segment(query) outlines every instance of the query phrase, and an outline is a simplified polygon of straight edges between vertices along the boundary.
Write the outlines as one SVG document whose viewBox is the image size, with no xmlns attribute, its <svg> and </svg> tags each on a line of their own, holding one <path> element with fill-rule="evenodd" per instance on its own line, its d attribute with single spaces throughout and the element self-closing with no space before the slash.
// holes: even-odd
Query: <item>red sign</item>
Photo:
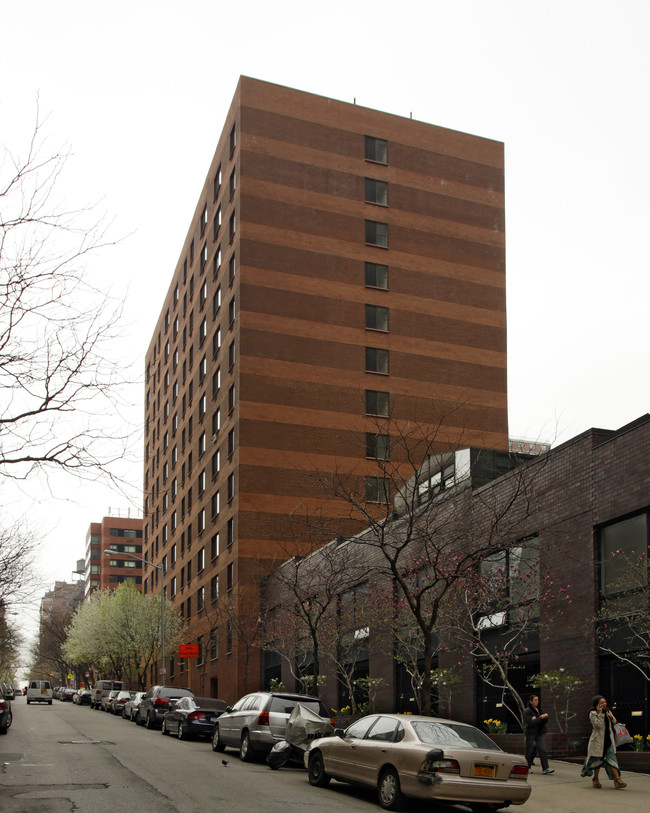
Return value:
<svg viewBox="0 0 650 813">
<path fill-rule="evenodd" d="M 188 644 L 186 645 L 179 645 L 179 658 L 198 658 L 199 654 L 199 644 Z"/>
</svg>

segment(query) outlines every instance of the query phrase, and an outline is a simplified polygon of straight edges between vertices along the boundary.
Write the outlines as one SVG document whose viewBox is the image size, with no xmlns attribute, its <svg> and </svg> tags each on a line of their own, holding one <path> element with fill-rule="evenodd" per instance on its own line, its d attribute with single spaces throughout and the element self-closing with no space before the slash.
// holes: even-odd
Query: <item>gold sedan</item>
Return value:
<svg viewBox="0 0 650 813">
<path fill-rule="evenodd" d="M 474 813 L 485 813 L 512 804 L 523 804 L 532 792 L 528 779 L 528 768 L 524 757 L 504 752 L 481 731 L 471 725 L 446 719 L 408 715 L 384 714 L 366 716 L 344 730 L 336 729 L 334 737 L 315 739 L 304 756 L 310 784 L 324 788 L 331 779 L 377 787 L 379 804 L 386 810 L 400 810 L 408 797 L 458 802 L 470 805 Z"/>
</svg>

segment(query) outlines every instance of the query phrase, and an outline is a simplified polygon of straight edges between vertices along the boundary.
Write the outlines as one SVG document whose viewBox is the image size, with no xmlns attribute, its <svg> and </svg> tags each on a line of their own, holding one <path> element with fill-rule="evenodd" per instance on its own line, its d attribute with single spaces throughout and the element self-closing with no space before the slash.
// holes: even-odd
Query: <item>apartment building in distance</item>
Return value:
<svg viewBox="0 0 650 813">
<path fill-rule="evenodd" d="M 91 523 L 87 532 L 86 541 L 84 584 L 84 596 L 86 597 L 96 590 L 114 588 L 126 581 L 133 583 L 138 590 L 142 591 L 143 576 L 143 564 L 139 560 L 143 558 L 143 518 L 115 516 L 104 516 L 101 521 Z M 114 555 L 109 556 L 104 554 L 105 550 L 114 551 Z"/>
<path fill-rule="evenodd" d="M 173 656 L 165 666 L 167 680 L 232 702 L 246 690 L 260 687 L 260 654 L 255 642 L 259 577 L 286 559 L 300 521 L 316 515 L 323 519 L 325 542 L 350 509 L 322 485 L 340 471 L 359 479 L 371 504 L 383 487 L 376 463 L 390 455 L 392 428 L 405 432 L 415 424 L 435 426 L 436 452 L 460 444 L 508 450 L 503 145 L 495 141 L 244 77 L 238 84 L 146 355 L 144 510 L 143 556 L 165 568 L 165 591 L 188 623 L 188 643 L 199 643 L 199 659 L 188 663 Z M 143 590 L 160 590 L 159 569 L 144 567 Z M 161 664 L 151 667 L 151 683 L 160 682 Z M 304 537 L 308 548 L 317 531 Z"/>
<path fill-rule="evenodd" d="M 40 614 L 39 619 L 41 624 L 50 620 L 55 617 L 71 616 L 83 600 L 84 595 L 82 583 L 69 583 L 61 581 L 55 581 L 53 589 L 46 592 L 41 599 L 40 606 Z"/>
</svg>

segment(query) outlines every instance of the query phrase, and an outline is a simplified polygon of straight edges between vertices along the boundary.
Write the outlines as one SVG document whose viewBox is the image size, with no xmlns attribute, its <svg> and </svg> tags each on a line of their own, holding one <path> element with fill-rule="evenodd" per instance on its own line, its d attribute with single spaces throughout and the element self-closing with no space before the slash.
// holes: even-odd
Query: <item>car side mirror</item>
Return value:
<svg viewBox="0 0 650 813">
<path fill-rule="evenodd" d="M 427 761 L 438 761 L 444 759 L 444 753 L 442 749 L 438 748 L 433 748 L 427 753 L 426 758 Z"/>
<path fill-rule="evenodd" d="M 225 713 L 230 713 L 233 711 L 232 707 L 228 706 L 226 706 L 225 711 Z M 223 711 L 222 713 L 224 713 Z"/>
<path fill-rule="evenodd" d="M 335 728 L 334 733 L 334 735 L 344 739 L 345 736 L 345 730 L 341 728 Z"/>
</svg>

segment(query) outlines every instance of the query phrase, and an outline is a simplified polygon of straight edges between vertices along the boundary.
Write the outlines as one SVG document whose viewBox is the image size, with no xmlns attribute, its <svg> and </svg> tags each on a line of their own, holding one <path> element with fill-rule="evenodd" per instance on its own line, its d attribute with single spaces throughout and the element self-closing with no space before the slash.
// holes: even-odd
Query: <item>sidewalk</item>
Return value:
<svg viewBox="0 0 650 813">
<path fill-rule="evenodd" d="M 512 811 L 520 810 L 524 813 L 602 813 L 610 813 L 615 808 L 617 813 L 630 810 L 636 813 L 647 808 L 650 797 L 650 775 L 646 774 L 623 772 L 622 777 L 627 784 L 626 789 L 614 790 L 612 781 L 606 778 L 605 772 L 601 769 L 602 790 L 593 789 L 590 778 L 580 777 L 581 765 L 551 759 L 550 766 L 556 773 L 549 775 L 543 775 L 538 761 L 529 777 L 532 792 L 530 797 L 523 807 L 510 807 Z"/>
</svg>

